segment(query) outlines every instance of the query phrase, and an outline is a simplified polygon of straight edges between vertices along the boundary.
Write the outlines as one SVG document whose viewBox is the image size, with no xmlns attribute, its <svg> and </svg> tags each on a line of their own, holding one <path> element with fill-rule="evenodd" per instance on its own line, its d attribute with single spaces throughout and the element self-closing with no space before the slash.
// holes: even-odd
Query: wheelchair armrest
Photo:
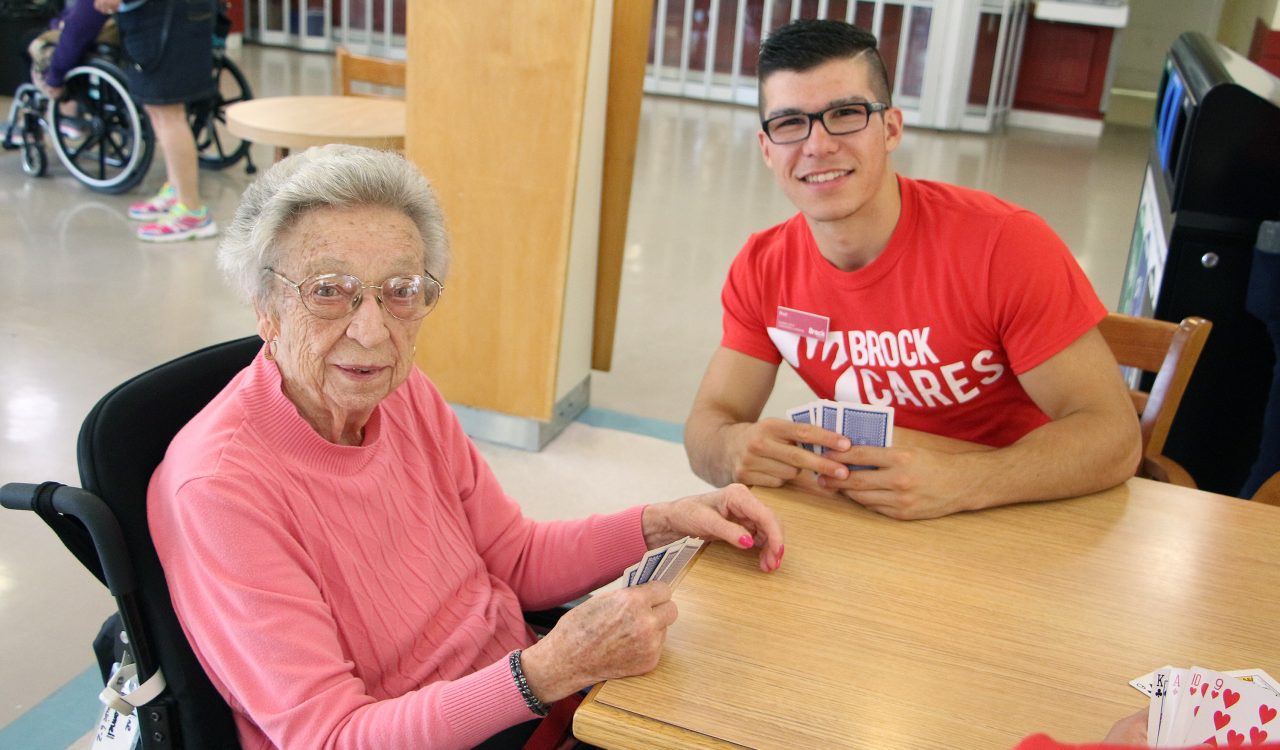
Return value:
<svg viewBox="0 0 1280 750">
<path fill-rule="evenodd" d="M 584 596 L 553 608 L 534 611 L 525 611 L 523 615 L 525 620 L 539 637 L 543 636 L 556 625 L 562 616 L 575 606 L 585 601 L 589 596 Z"/>
</svg>

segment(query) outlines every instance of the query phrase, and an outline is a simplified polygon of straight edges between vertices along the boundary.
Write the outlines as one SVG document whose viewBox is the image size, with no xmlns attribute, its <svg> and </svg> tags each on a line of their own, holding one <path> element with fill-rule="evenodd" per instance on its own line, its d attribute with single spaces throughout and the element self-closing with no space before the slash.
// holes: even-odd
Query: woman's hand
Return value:
<svg viewBox="0 0 1280 750">
<path fill-rule="evenodd" d="M 676 620 L 677 610 L 671 599 L 671 590 L 664 582 L 654 582 L 594 596 L 569 610 L 543 639 L 522 651 L 522 666 L 529 687 L 542 702 L 551 703 L 590 685 L 604 680 L 647 673 L 657 666 L 668 626 Z"/>
<path fill-rule="evenodd" d="M 765 572 L 776 570 L 780 565 L 784 550 L 782 529 L 774 513 L 741 484 L 734 484 L 718 490 L 669 502 L 646 506 L 642 518 L 642 527 L 647 548 L 653 549 L 686 536 L 694 536 L 708 541 L 719 539 L 741 549 L 759 548 L 759 566 Z"/>
</svg>

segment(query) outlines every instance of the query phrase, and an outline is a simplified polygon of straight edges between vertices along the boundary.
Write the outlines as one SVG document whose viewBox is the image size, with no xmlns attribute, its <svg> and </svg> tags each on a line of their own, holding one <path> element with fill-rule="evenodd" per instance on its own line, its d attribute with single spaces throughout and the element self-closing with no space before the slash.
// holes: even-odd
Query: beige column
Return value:
<svg viewBox="0 0 1280 750">
<path fill-rule="evenodd" d="M 457 410 L 470 434 L 532 449 L 540 447 L 588 404 L 594 327 L 612 9 L 610 0 L 422 0 L 409 4 L 406 155 L 434 182 L 443 203 L 453 244 L 454 261 L 441 305 L 424 324 L 418 343 L 418 362 Z M 634 152 L 636 113 L 617 127 L 631 129 L 630 148 Z M 633 91 L 613 92 L 640 101 L 639 81 Z"/>
</svg>

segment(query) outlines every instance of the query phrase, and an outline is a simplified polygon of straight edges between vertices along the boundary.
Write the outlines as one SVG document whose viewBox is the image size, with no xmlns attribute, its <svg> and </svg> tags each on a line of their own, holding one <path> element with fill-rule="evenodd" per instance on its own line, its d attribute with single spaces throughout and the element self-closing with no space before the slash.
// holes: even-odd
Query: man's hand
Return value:
<svg viewBox="0 0 1280 750">
<path fill-rule="evenodd" d="M 123 0 L 93 0 L 94 7 L 99 13 L 108 14 L 116 13 Z"/>
<path fill-rule="evenodd" d="M 522 666 L 530 688 L 543 703 L 552 703 L 589 685 L 610 679 L 647 673 L 657 666 L 668 627 L 676 620 L 678 613 L 667 584 L 657 581 L 595 596 L 569 610 L 545 637 L 522 652 Z"/>
<path fill-rule="evenodd" d="M 741 549 L 759 548 L 759 567 L 767 573 L 780 567 L 783 552 L 783 534 L 776 515 L 744 486 L 736 484 L 722 489 L 670 502 L 646 506 L 642 518 L 642 527 L 647 547 L 652 550 L 687 535 L 710 541 L 719 539 Z"/>
<path fill-rule="evenodd" d="M 819 483 L 825 488 L 838 491 L 871 510 L 896 519 L 907 520 L 934 518 L 973 508 L 970 501 L 981 496 L 980 475 L 969 470 L 966 454 L 947 453 L 918 447 L 888 447 L 856 446 L 846 451 L 829 454 L 832 459 L 853 465 L 877 467 L 872 469 L 850 471 L 848 477 L 842 480 L 819 478 Z"/>
<path fill-rule="evenodd" d="M 891 517 L 907 519 L 930 518 L 955 512 L 1015 503 L 1073 497 L 1112 487 L 1132 475 L 1141 454 L 1140 432 L 1133 406 L 1108 346 L 1095 327 L 1037 367 L 1018 376 L 1026 392 L 1051 421 L 1028 432 L 1012 444 L 992 450 L 970 444 L 951 451 L 933 441 L 922 446 L 883 448 L 858 447 L 831 457 L 853 465 L 877 466 L 880 470 L 851 472 L 849 479 L 837 482 L 825 477 L 819 481 L 823 486 L 840 490 L 862 505 Z"/>
<path fill-rule="evenodd" d="M 775 487 L 792 480 L 807 489 L 819 491 L 813 472 L 839 478 L 847 473 L 844 466 L 799 448 L 800 441 L 840 449 L 848 447 L 847 439 L 812 425 L 801 425 L 778 419 L 759 419 L 773 386 L 778 366 L 722 347 L 712 357 L 685 426 L 684 441 L 693 471 L 712 485 L 722 486 L 735 482 Z"/>
<path fill-rule="evenodd" d="M 835 451 L 847 450 L 850 446 L 848 438 L 814 425 L 807 425 L 774 418 L 767 418 L 758 422 L 735 425 L 722 430 L 726 440 L 725 453 L 731 463 L 732 480 L 743 484 L 776 487 L 790 481 L 817 488 L 813 474 L 836 479 L 845 479 L 849 472 L 844 464 L 805 449 L 799 444 L 806 443 L 822 446 Z"/>
</svg>

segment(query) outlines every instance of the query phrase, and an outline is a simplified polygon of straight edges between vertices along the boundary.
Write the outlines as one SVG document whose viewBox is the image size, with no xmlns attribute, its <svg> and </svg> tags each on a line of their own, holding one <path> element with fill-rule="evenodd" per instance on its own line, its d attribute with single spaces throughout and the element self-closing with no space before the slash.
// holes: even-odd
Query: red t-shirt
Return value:
<svg viewBox="0 0 1280 750">
<path fill-rule="evenodd" d="M 751 237 L 732 264 L 722 295 L 725 347 L 771 363 L 788 362 L 821 398 L 895 406 L 896 425 L 995 446 L 1010 444 L 1050 419 L 1029 398 L 1015 377 L 1040 365 L 1097 324 L 1107 312 L 1065 244 L 1040 217 L 983 192 L 898 176 L 903 209 L 889 244 L 871 264 L 849 273 L 838 270 L 821 256 L 803 214 Z M 778 328 L 779 306 L 830 318 L 825 343 Z"/>
</svg>

